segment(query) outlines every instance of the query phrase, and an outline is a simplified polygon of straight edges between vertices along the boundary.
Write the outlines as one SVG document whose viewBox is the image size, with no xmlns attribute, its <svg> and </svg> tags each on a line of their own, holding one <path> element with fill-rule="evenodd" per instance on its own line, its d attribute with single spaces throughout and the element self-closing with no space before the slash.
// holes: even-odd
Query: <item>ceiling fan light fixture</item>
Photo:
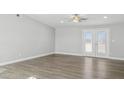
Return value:
<svg viewBox="0 0 124 93">
<path fill-rule="evenodd" d="M 80 23 L 80 22 L 88 20 L 88 18 L 83 16 L 81 16 L 78 14 L 74 14 L 70 16 L 68 17 L 70 18 L 64 18 L 67 20 L 62 21 L 64 20 L 60 20 L 60 23 L 70 22 L 73 23 Z"/>
<path fill-rule="evenodd" d="M 76 23 L 80 22 L 80 20 L 74 19 L 73 22 Z"/>
<path fill-rule="evenodd" d="M 78 15 L 74 15 L 72 18 L 72 21 L 76 23 L 80 22 L 80 17 Z"/>
</svg>

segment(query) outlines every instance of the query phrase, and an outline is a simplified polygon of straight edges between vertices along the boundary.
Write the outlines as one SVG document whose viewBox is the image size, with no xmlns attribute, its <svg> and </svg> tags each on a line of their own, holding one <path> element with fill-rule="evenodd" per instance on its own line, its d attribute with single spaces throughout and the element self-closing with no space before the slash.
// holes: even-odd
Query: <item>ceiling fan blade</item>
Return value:
<svg viewBox="0 0 124 93">
<path fill-rule="evenodd" d="M 84 21 L 89 19 L 87 18 L 80 18 L 80 20 L 84 20 Z"/>
<path fill-rule="evenodd" d="M 75 22 L 76 23 L 81 22 L 87 20 L 88 20 L 88 18 L 84 16 L 80 16 L 79 14 L 74 14 L 68 18 L 65 18 L 62 20 L 66 23 L 71 22 Z"/>
</svg>

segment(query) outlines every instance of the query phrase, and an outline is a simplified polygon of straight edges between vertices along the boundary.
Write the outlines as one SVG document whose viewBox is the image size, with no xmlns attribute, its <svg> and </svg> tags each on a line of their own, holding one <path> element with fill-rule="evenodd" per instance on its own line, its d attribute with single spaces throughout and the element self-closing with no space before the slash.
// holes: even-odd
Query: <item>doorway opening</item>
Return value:
<svg viewBox="0 0 124 93">
<path fill-rule="evenodd" d="M 83 48 L 84 56 L 99 57 L 108 57 L 109 53 L 109 29 L 87 29 L 83 31 Z"/>
</svg>

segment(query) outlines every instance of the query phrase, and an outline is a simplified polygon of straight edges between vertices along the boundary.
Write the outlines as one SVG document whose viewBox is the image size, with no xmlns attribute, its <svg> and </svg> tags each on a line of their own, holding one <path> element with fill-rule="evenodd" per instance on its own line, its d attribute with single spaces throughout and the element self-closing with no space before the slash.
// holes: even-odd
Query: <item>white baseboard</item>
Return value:
<svg viewBox="0 0 124 93">
<path fill-rule="evenodd" d="M 124 61 L 124 58 L 120 58 L 114 57 L 108 57 L 108 59 L 119 60 L 120 60 Z"/>
<path fill-rule="evenodd" d="M 96 56 L 98 57 L 94 56 L 92 57 L 101 58 L 109 59 L 116 60 L 122 60 L 123 62 L 124 58 L 111 57 L 107 56 L 107 57 Z"/>
<path fill-rule="evenodd" d="M 11 61 L 4 62 L 0 63 L 0 66 L 2 66 L 10 64 L 24 61 L 36 58 L 50 55 L 55 54 L 69 55 L 78 56 L 84 56 L 82 54 L 72 53 L 58 52 L 53 53 L 55 52 L 50 52 L 52 53 L 47 53 L 38 55 L 25 58 L 23 58 Z M 115 60 L 120 60 L 124 61 L 124 58 L 110 57 L 97 57 L 100 58 L 105 58 Z"/>
<path fill-rule="evenodd" d="M 72 53 L 59 52 L 54 53 L 56 54 L 60 54 L 67 55 L 80 56 L 84 56 L 82 54 Z M 105 58 L 115 60 L 122 60 L 123 62 L 124 58 L 111 57 L 97 57 L 100 58 Z"/>
<path fill-rule="evenodd" d="M 59 52 L 55 52 L 54 54 L 57 54 L 68 55 L 81 56 L 82 56 L 82 54 L 72 53 Z"/>
<path fill-rule="evenodd" d="M 20 62 L 32 59 L 40 57 L 46 56 L 54 54 L 53 52 L 51 53 L 47 53 L 34 56 L 32 56 L 28 57 L 15 60 L 11 61 L 4 62 L 0 63 L 0 66 L 2 66 L 14 63 Z"/>
<path fill-rule="evenodd" d="M 111 57 L 102 57 L 96 56 L 98 57 L 94 56 L 93 57 L 98 58 L 102 58 L 114 60 L 120 60 L 124 61 L 124 58 Z M 93 56 L 89 56 L 91 57 Z M 85 57 L 85 56 L 84 55 L 84 57 Z"/>
</svg>

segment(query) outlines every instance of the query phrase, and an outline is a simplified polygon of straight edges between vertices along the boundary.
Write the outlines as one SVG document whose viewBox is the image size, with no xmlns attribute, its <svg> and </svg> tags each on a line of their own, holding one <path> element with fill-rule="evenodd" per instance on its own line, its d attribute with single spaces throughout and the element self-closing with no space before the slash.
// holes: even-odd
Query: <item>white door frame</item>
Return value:
<svg viewBox="0 0 124 93">
<path fill-rule="evenodd" d="M 92 29 L 84 29 L 82 32 L 82 48 L 83 56 L 87 56 L 85 53 L 85 49 L 84 42 L 85 44 L 84 39 L 84 32 L 89 31 L 94 31 L 94 33 L 100 30 L 105 30 L 107 33 L 107 52 L 106 56 L 98 56 L 97 54 L 90 57 L 95 57 L 108 58 L 109 56 L 109 50 L 110 36 L 110 29 L 108 28 L 94 28 Z M 96 37 L 95 38 L 96 40 Z"/>
</svg>

